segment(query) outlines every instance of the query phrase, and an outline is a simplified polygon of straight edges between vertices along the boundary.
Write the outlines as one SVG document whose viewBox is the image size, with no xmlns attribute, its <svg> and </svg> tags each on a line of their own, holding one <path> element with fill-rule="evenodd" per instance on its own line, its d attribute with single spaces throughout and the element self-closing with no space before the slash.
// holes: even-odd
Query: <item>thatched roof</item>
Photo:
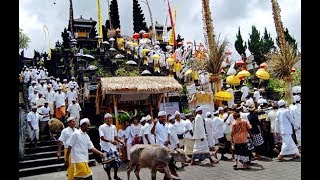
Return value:
<svg viewBox="0 0 320 180">
<path fill-rule="evenodd" d="M 111 77 L 101 78 L 100 87 L 103 95 L 108 94 L 138 94 L 145 93 L 150 94 L 163 93 L 177 91 L 179 92 L 182 91 L 182 85 L 178 83 L 178 81 L 171 77 L 157 76 L 132 76 L 128 77 Z"/>
</svg>

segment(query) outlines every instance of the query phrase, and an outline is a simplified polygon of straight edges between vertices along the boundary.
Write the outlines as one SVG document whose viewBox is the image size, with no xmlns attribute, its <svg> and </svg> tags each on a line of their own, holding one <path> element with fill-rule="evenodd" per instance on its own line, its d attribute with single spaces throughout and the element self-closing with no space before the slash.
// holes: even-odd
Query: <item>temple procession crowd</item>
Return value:
<svg viewBox="0 0 320 180">
<path fill-rule="evenodd" d="M 63 79 L 61 83 L 59 78 L 49 76 L 45 68 L 25 67 L 20 74 L 21 80 L 28 88 L 28 100 L 31 110 L 27 115 L 27 128 L 30 141 L 34 143 L 42 140 L 44 135 L 50 132 L 48 122 L 55 118 L 68 125 L 62 131 L 58 139 L 58 149 L 57 158 L 61 157 L 63 146 L 68 179 L 84 178 L 91 179 L 93 174 L 88 165 L 88 149 L 101 156 L 104 168 L 111 180 L 111 168 L 114 168 L 114 179 L 121 179 L 118 175 L 118 169 L 122 162 L 130 161 L 130 149 L 136 144 L 154 144 L 172 149 L 181 148 L 188 156 L 192 157 L 190 165 L 198 165 L 208 158 L 212 166 L 222 160 L 231 160 L 235 161 L 234 169 L 249 169 L 251 161 L 277 157 L 279 161 L 284 161 L 286 155 L 292 155 L 293 159 L 299 158 L 301 151 L 301 98 L 299 94 L 293 94 L 293 104 L 288 104 L 283 100 L 276 101 L 264 99 L 257 88 L 253 89 L 253 96 L 249 95 L 250 90 L 244 83 L 241 88 L 242 95 L 240 104 L 234 104 L 234 100 L 228 101 L 227 106 L 212 108 L 212 112 L 206 112 L 202 106 L 198 106 L 195 110 L 185 114 L 177 111 L 173 114 L 168 114 L 164 111 L 159 111 L 156 117 L 147 116 L 141 117 L 134 117 L 128 121 L 122 122 L 119 130 L 115 127 L 112 114 L 106 113 L 103 118 L 105 123 L 99 126 L 100 151 L 95 148 L 87 133 L 90 126 L 90 119 L 80 116 L 81 108 L 78 102 L 79 87 L 73 76 L 70 80 Z M 182 166 L 188 166 L 190 163 L 182 163 Z M 179 177 L 178 173 L 172 176 Z M 229 159 L 225 154 L 230 154 Z M 227 87 L 230 93 L 231 88 Z"/>
</svg>

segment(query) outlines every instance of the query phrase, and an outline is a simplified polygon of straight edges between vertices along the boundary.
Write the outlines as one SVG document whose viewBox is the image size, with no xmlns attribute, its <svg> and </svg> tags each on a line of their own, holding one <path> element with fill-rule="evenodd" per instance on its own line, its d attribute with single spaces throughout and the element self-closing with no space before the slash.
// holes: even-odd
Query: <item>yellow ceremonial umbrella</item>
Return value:
<svg viewBox="0 0 320 180">
<path fill-rule="evenodd" d="M 174 59 L 170 57 L 171 58 L 168 58 L 167 57 L 166 62 L 169 66 L 173 64 L 174 60 Z"/>
<path fill-rule="evenodd" d="M 239 77 L 238 77 L 234 75 L 229 75 L 231 76 L 227 76 L 226 81 L 228 84 L 236 86 L 236 85 L 240 85 L 240 81 Z"/>
<path fill-rule="evenodd" d="M 157 54 L 155 54 L 150 57 L 154 60 L 160 60 L 160 56 Z"/>
<path fill-rule="evenodd" d="M 135 42 L 131 44 L 131 46 L 136 47 L 138 46 L 138 43 Z"/>
<path fill-rule="evenodd" d="M 151 50 L 147 49 L 142 49 L 142 52 L 145 53 L 149 52 Z"/>
<path fill-rule="evenodd" d="M 188 69 L 185 73 L 184 75 L 186 76 L 191 73 L 192 73 L 192 70 L 190 69 Z"/>
<path fill-rule="evenodd" d="M 249 72 L 245 70 L 242 70 L 236 75 L 240 78 L 245 77 L 249 77 L 250 76 L 250 72 Z"/>
<path fill-rule="evenodd" d="M 225 101 L 229 101 L 233 99 L 233 95 L 230 93 L 226 91 L 221 91 L 217 92 L 214 96 L 214 99 L 217 100 Z"/>
<path fill-rule="evenodd" d="M 258 78 L 264 80 L 268 80 L 270 78 L 270 74 L 263 68 L 261 68 L 257 70 L 256 73 L 255 73 Z"/>
</svg>

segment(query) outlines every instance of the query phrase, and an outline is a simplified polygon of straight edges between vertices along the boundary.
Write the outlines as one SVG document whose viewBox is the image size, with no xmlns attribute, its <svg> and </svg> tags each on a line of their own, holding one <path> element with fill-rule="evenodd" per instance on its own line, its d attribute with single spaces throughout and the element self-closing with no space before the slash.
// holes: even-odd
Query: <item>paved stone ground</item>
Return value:
<svg viewBox="0 0 320 180">
<path fill-rule="evenodd" d="M 236 163 L 229 161 L 221 161 L 213 167 L 206 165 L 198 166 L 188 166 L 181 169 L 177 171 L 179 175 L 182 180 L 250 180 L 270 180 L 279 179 L 288 180 L 286 179 L 295 180 L 301 180 L 301 160 L 290 160 L 282 162 L 278 162 L 277 158 L 273 159 L 268 161 L 252 161 L 252 169 L 246 170 L 234 170 L 232 166 Z M 60 180 L 67 179 L 64 171 L 60 172 L 39 175 L 21 178 L 18 179 L 25 180 Z M 91 167 L 93 174 L 93 180 L 107 180 L 107 174 L 103 169 L 101 164 L 96 165 L 98 166 Z M 140 176 L 142 180 L 151 180 L 150 169 L 142 169 L 140 172 Z M 125 170 L 126 164 L 123 164 L 120 170 L 119 175 L 122 179 L 126 179 L 126 172 Z M 163 179 L 163 174 L 157 172 L 157 179 Z M 133 172 L 132 172 L 130 176 L 132 180 L 137 180 Z M 201 163 L 206 164 L 210 161 L 206 160 Z M 180 162 L 176 165 L 180 166 Z M 285 159 L 290 159 L 289 157 Z M 113 178 L 113 171 L 112 176 Z"/>
</svg>

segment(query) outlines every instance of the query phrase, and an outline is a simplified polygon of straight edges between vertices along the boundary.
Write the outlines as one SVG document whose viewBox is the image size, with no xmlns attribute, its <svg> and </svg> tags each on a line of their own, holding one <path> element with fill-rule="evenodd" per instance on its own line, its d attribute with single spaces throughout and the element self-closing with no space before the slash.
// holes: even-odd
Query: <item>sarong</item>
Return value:
<svg viewBox="0 0 320 180">
<path fill-rule="evenodd" d="M 71 159 L 71 154 L 70 154 L 68 159 L 69 159 L 70 164 L 69 165 L 67 169 L 67 174 L 68 180 L 74 180 L 74 163 L 70 163 L 72 162 Z M 67 150 L 67 148 L 65 148 L 64 151 L 64 158 L 66 158 Z"/>
<path fill-rule="evenodd" d="M 193 139 L 184 139 L 184 150 L 186 154 L 187 156 L 188 154 L 188 156 L 193 154 L 194 142 L 196 141 Z"/>
</svg>

